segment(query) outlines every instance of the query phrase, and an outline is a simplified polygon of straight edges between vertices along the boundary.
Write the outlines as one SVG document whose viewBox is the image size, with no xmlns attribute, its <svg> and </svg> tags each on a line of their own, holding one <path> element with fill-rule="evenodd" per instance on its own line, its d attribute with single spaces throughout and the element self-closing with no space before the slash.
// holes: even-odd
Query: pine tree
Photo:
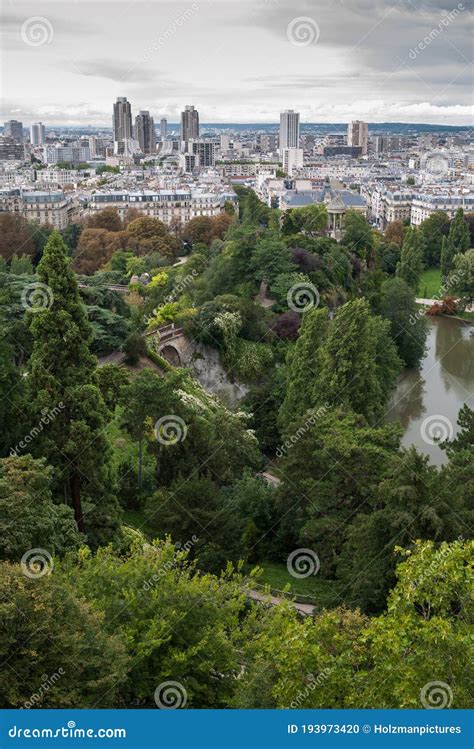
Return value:
<svg viewBox="0 0 474 749">
<path fill-rule="evenodd" d="M 357 299 L 347 303 L 340 308 L 330 326 L 327 339 L 322 348 L 321 367 L 318 379 L 319 400 L 327 402 L 331 405 L 351 409 L 357 414 L 363 415 L 371 423 L 382 417 L 386 399 L 401 368 L 401 362 L 390 334 L 390 322 L 370 314 L 369 303 L 364 299 Z"/>
<path fill-rule="evenodd" d="M 448 236 L 451 243 L 454 249 L 454 253 L 464 253 L 470 249 L 470 233 L 468 224 L 464 218 L 464 213 L 462 208 L 459 208 L 456 213 L 454 218 L 451 223 Z"/>
<path fill-rule="evenodd" d="M 441 254 L 441 274 L 443 279 L 447 279 L 450 273 L 453 268 L 453 263 L 455 254 L 455 250 L 451 239 L 449 235 L 448 237 L 443 237 L 442 241 Z"/>
<path fill-rule="evenodd" d="M 79 532 L 86 533 L 85 516 L 91 514 L 88 518 L 88 541 L 94 545 L 106 543 L 117 530 L 117 506 L 110 494 L 109 457 L 108 445 L 103 433 L 107 411 L 96 380 L 96 361 L 89 349 L 92 333 L 69 260 L 67 246 L 56 230 L 47 242 L 38 270 L 39 281 L 46 286 L 45 306 L 32 311 L 30 327 L 34 341 L 29 367 L 28 380 L 33 417 L 38 421 L 43 417 L 41 432 L 34 446 L 56 469 L 56 475 L 63 488 L 64 497 L 71 502 Z M 83 494 L 88 501 L 87 507 L 83 505 Z M 44 414 L 50 414 L 45 425 Z"/>
<path fill-rule="evenodd" d="M 317 407 L 317 395 L 315 391 L 315 387 L 320 370 L 320 359 L 321 347 L 327 336 L 328 324 L 327 309 L 311 309 L 304 316 L 303 322 L 298 340 L 289 352 L 287 359 L 286 392 L 285 398 L 279 413 L 279 420 L 283 431 L 291 423 L 304 414 L 307 409 Z"/>
<path fill-rule="evenodd" d="M 396 275 L 404 280 L 416 291 L 423 269 L 423 251 L 424 249 L 419 232 L 415 227 L 410 227 L 405 236 L 401 252 L 400 260 L 397 266 Z"/>
</svg>

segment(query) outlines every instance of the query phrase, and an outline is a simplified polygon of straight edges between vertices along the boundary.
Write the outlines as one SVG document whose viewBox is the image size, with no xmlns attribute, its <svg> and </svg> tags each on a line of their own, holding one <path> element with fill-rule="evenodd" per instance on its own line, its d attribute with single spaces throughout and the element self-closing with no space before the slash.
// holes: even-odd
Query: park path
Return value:
<svg viewBox="0 0 474 749">
<path fill-rule="evenodd" d="M 248 594 L 251 599 L 261 603 L 266 603 L 275 606 L 289 600 L 272 595 L 261 593 L 255 590 L 249 590 Z M 306 616 L 310 616 L 314 614 L 315 606 L 311 604 L 300 603 L 292 601 L 289 603 L 302 614 Z"/>
</svg>

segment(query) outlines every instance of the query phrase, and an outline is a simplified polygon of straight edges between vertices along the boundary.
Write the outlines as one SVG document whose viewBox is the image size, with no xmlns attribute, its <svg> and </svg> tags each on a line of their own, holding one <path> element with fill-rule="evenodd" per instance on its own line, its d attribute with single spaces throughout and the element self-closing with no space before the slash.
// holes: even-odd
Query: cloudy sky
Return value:
<svg viewBox="0 0 474 749">
<path fill-rule="evenodd" d="M 164 115 L 174 122 L 185 103 L 198 107 L 202 122 L 275 122 L 281 109 L 292 108 L 301 112 L 302 122 L 344 122 L 358 117 L 373 122 L 391 121 L 472 125 L 473 0 L 461 3 L 438 0 L 277 0 L 104 0 L 3 1 L 2 77 L 3 99 L 1 117 L 21 119 L 26 124 L 39 119 L 48 124 L 110 124 L 112 103 L 117 96 L 128 96 L 134 112 L 149 108 L 156 119 Z"/>
</svg>

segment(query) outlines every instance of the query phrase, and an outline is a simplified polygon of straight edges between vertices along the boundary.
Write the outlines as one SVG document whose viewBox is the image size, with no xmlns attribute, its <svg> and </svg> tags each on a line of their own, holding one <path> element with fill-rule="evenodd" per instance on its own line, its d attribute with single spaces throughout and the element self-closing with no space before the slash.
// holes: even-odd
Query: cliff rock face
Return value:
<svg viewBox="0 0 474 749">
<path fill-rule="evenodd" d="M 232 407 L 248 393 L 249 388 L 238 380 L 232 381 L 221 364 L 218 351 L 210 346 L 198 343 L 193 344 L 194 351 L 189 361 L 184 365 L 190 368 L 194 376 L 207 391 L 219 397 L 223 402 Z"/>
</svg>

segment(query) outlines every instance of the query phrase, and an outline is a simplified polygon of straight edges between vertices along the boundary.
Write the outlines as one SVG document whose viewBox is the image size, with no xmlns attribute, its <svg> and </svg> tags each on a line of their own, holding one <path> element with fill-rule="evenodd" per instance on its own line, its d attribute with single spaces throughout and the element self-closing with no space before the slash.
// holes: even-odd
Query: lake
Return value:
<svg viewBox="0 0 474 749">
<path fill-rule="evenodd" d="M 458 412 L 465 402 L 474 409 L 474 325 L 465 324 L 461 321 L 444 317 L 428 317 L 427 349 L 419 370 L 407 370 L 399 378 L 395 392 L 388 406 L 387 420 L 400 422 L 404 430 L 402 441 L 404 447 L 415 445 L 419 451 L 428 455 L 432 464 L 439 465 L 447 462 L 446 455 L 434 441 L 435 437 L 445 438 L 456 434 L 458 430 L 457 421 Z"/>
</svg>

